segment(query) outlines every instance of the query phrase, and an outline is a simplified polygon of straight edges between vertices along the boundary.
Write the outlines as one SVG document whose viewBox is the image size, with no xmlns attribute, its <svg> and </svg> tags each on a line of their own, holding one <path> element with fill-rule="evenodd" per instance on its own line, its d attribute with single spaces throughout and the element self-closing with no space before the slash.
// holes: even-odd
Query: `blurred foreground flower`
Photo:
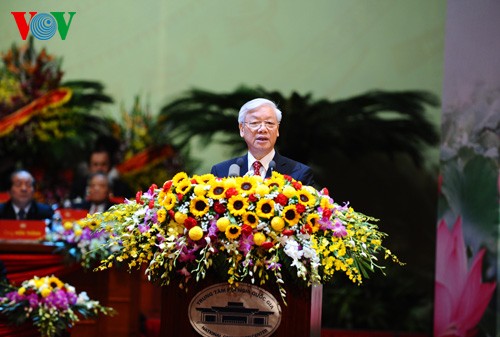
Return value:
<svg viewBox="0 0 500 337">
<path fill-rule="evenodd" d="M 48 276 L 39 278 L 35 276 L 34 278 L 23 282 L 19 288 L 9 284 L 2 284 L 0 287 L 0 313 L 6 317 L 12 323 L 18 325 L 24 324 L 31 321 L 41 334 L 42 337 L 51 337 L 59 335 L 66 330 L 74 325 L 79 319 L 78 314 L 84 318 L 91 318 L 96 317 L 100 314 L 111 315 L 115 313 L 114 309 L 100 305 L 98 301 L 91 300 L 85 292 L 77 293 L 74 287 L 63 282 L 55 276 Z"/>
</svg>

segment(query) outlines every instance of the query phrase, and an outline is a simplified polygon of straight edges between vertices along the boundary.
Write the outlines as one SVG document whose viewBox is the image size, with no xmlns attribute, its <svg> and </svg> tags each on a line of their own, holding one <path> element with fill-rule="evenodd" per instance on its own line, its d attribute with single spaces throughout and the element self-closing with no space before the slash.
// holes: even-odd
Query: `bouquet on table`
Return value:
<svg viewBox="0 0 500 337">
<path fill-rule="evenodd" d="M 92 268 L 95 264 L 108 257 L 113 251 L 119 249 L 116 247 L 108 247 L 106 244 L 109 238 L 109 231 L 96 228 L 96 223 L 92 221 L 87 221 L 84 219 L 73 221 L 66 221 L 60 226 L 56 226 L 53 231 L 47 236 L 47 240 L 62 243 L 61 251 L 69 258 L 80 263 L 86 269 Z"/>
<path fill-rule="evenodd" d="M 344 273 L 354 282 L 360 284 L 369 271 L 385 268 L 377 263 L 379 255 L 399 263 L 397 257 L 381 244 L 386 234 L 378 230 L 375 219 L 354 211 L 348 204 L 340 205 L 334 202 L 326 189 L 319 191 L 312 187 L 303 185 L 289 176 L 273 172 L 272 177 L 265 179 L 252 175 L 240 177 L 218 178 L 211 174 L 190 176 L 181 171 L 161 187 L 152 185 L 146 193 L 138 192 L 136 199 L 111 207 L 109 211 L 88 217 L 85 221 L 96 223 L 98 230 L 109 231 L 108 247 L 119 247 L 100 263 L 99 269 L 103 270 L 117 264 L 127 264 L 130 269 L 146 265 L 146 274 L 150 280 L 166 284 L 176 279 L 183 288 L 192 279 L 203 279 L 209 269 L 215 269 L 219 275 L 227 275 L 228 283 L 235 286 L 241 281 L 263 284 L 271 278 L 278 285 L 283 301 L 286 294 L 283 284 L 295 280 L 310 286 L 330 282 L 336 273 Z"/>
<path fill-rule="evenodd" d="M 43 337 L 52 337 L 60 334 L 73 326 L 75 322 L 79 321 L 79 314 L 84 318 L 92 318 L 100 314 L 110 315 L 114 314 L 114 309 L 100 305 L 98 301 L 91 300 L 85 292 L 77 293 L 74 287 L 63 282 L 55 276 L 40 277 L 24 281 L 19 288 L 7 283 L 0 284 L 0 313 L 7 318 L 9 322 L 19 325 L 26 323 L 31 320 L 33 325 L 36 327 Z"/>
</svg>

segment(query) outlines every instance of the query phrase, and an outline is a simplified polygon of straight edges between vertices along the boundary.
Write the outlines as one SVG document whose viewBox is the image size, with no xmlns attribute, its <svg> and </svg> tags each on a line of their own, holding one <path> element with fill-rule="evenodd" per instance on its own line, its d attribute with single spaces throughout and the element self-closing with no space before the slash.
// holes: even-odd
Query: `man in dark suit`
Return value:
<svg viewBox="0 0 500 337">
<path fill-rule="evenodd" d="M 90 214 L 107 211 L 113 204 L 110 199 L 111 193 L 111 188 L 110 183 L 106 174 L 101 172 L 98 172 L 91 175 L 88 181 L 88 195 L 86 200 L 82 203 L 74 206 L 76 208 L 80 208 L 88 210 Z"/>
<path fill-rule="evenodd" d="M 36 220 L 51 219 L 54 212 L 50 206 L 42 203 L 36 202 L 34 199 L 35 187 L 35 180 L 29 172 L 25 170 L 16 170 L 11 174 L 9 184 L 9 191 L 10 199 L 6 202 L 0 205 L 0 219 Z"/>
<path fill-rule="evenodd" d="M 113 196 L 128 198 L 133 196 L 133 191 L 119 176 L 117 170 L 113 167 L 112 156 L 110 151 L 103 147 L 97 147 L 91 154 L 89 158 L 88 169 L 88 174 L 76 178 L 71 188 L 70 199 L 76 203 L 80 203 L 87 199 L 89 191 L 89 187 L 88 183 L 90 176 L 98 172 L 102 172 L 107 174 Z"/>
<path fill-rule="evenodd" d="M 212 167 L 211 173 L 219 177 L 226 177 L 230 175 L 230 166 L 236 163 L 240 169 L 238 173 L 242 176 L 248 172 L 260 175 L 263 177 L 270 177 L 273 170 L 290 176 L 306 185 L 313 185 L 314 182 L 312 170 L 306 165 L 280 155 L 276 152 L 274 148 L 279 132 L 279 126 L 282 117 L 282 113 L 276 106 L 274 102 L 263 98 L 257 98 L 246 103 L 240 108 L 238 119 L 240 134 L 247 144 L 248 153 L 240 157 L 234 158 L 217 164 Z"/>
</svg>

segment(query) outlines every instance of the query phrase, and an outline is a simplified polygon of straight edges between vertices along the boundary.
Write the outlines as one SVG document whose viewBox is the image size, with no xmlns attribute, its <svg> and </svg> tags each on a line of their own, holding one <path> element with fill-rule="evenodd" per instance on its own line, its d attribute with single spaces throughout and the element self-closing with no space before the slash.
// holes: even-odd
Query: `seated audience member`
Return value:
<svg viewBox="0 0 500 337">
<path fill-rule="evenodd" d="M 53 214 L 53 210 L 49 205 L 37 202 L 34 199 L 35 187 L 35 179 L 27 170 L 16 170 L 10 175 L 9 190 L 10 199 L 6 202 L 0 205 L 0 219 L 36 220 L 52 219 Z"/>
<path fill-rule="evenodd" d="M 111 187 L 108 179 L 106 173 L 98 172 L 91 175 L 88 181 L 88 194 L 87 198 L 83 203 L 75 205 L 75 208 L 80 208 L 88 210 L 90 215 L 99 212 L 103 212 L 113 205 L 110 199 L 111 191 Z"/>
<path fill-rule="evenodd" d="M 132 190 L 124 181 L 120 179 L 118 172 L 112 166 L 111 156 L 108 150 L 100 148 L 93 151 L 90 156 L 88 166 L 88 172 L 87 176 L 76 178 L 71 190 L 70 197 L 71 200 L 76 203 L 80 203 L 87 198 L 89 190 L 88 182 L 91 175 L 98 172 L 101 172 L 106 174 L 112 188 L 112 195 L 116 197 L 131 197 L 133 194 Z"/>
</svg>

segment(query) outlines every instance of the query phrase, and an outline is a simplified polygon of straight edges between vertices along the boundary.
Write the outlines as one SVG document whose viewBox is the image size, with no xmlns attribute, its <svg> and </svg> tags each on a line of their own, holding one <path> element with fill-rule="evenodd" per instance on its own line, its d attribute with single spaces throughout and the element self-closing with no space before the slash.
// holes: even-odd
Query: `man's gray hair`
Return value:
<svg viewBox="0 0 500 337">
<path fill-rule="evenodd" d="M 267 99 L 263 98 L 256 98 L 246 103 L 240 108 L 238 117 L 238 121 L 240 124 L 244 123 L 246 114 L 248 112 L 264 105 L 266 105 L 272 108 L 275 112 L 278 123 L 280 123 L 282 118 L 282 113 L 277 107 L 275 103 Z"/>
</svg>

